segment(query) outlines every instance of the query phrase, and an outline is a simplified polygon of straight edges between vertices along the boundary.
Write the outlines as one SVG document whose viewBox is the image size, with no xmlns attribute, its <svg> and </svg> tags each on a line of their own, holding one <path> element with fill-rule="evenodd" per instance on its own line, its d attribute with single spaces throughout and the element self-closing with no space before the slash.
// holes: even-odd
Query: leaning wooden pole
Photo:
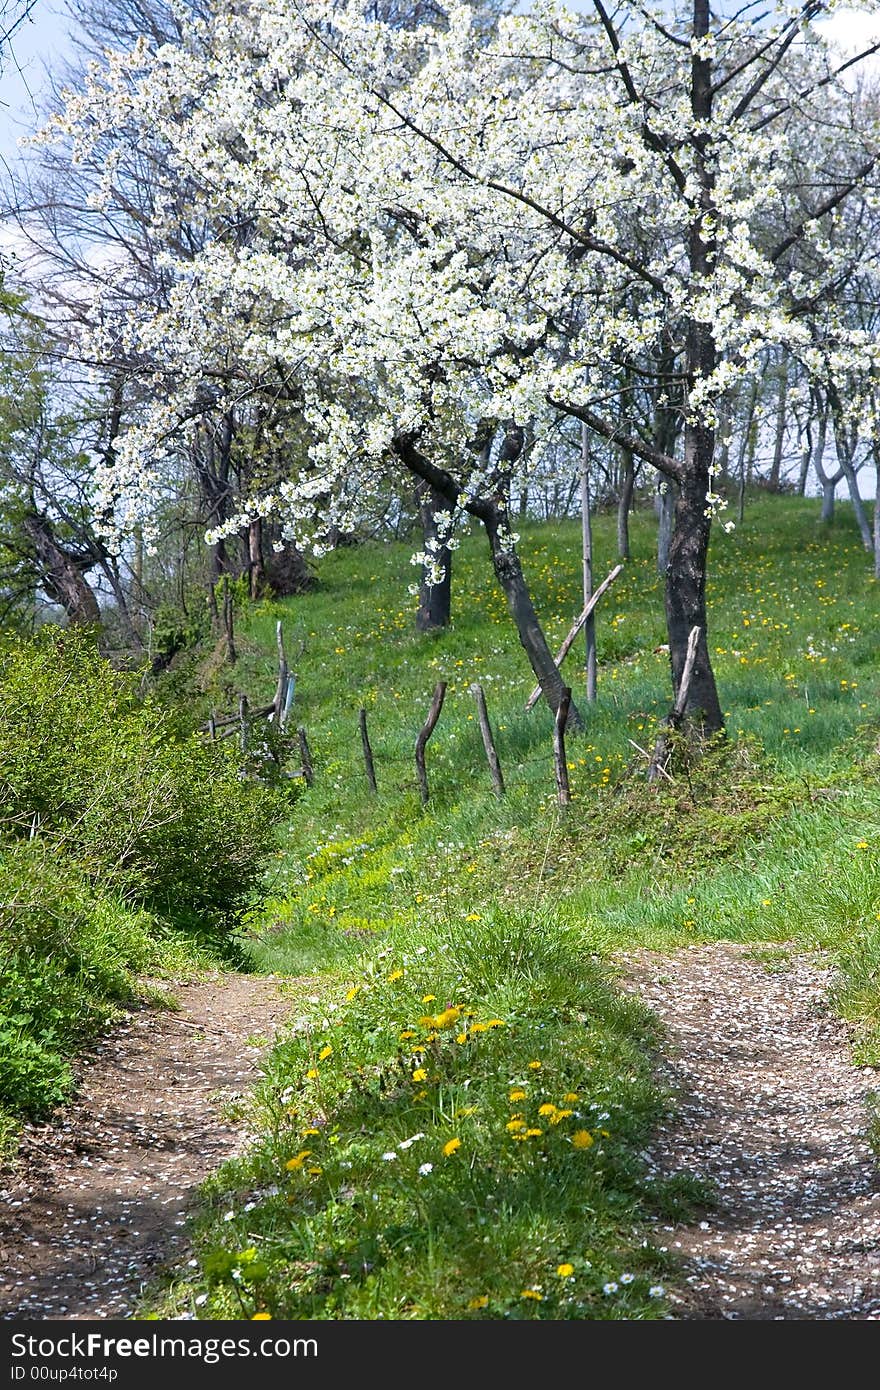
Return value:
<svg viewBox="0 0 880 1390">
<path fill-rule="evenodd" d="M 250 720 L 249 703 L 246 695 L 243 692 L 240 696 L 239 706 L 240 745 L 242 754 L 246 754 L 249 742 Z"/>
<path fill-rule="evenodd" d="M 377 794 L 377 785 L 375 773 L 373 754 L 369 738 L 367 726 L 367 714 L 365 708 L 359 708 L 359 722 L 360 734 L 367 778 L 370 789 L 373 794 Z"/>
<path fill-rule="evenodd" d="M 553 737 L 554 763 L 558 801 L 561 806 L 569 805 L 571 798 L 565 748 L 565 728 L 571 697 L 571 688 L 565 687 L 555 716 Z"/>
<path fill-rule="evenodd" d="M 558 667 L 567 655 L 583 626 L 595 609 L 599 601 L 604 594 L 623 569 L 623 565 L 617 565 L 596 590 L 573 625 L 563 642 L 555 658 Z M 541 694 L 541 689 L 539 685 L 533 689 L 525 705 L 526 710 L 530 710 L 537 702 Z"/>
<path fill-rule="evenodd" d="M 687 650 L 678 692 L 673 706 L 657 737 L 652 757 L 648 769 L 648 782 L 654 782 L 667 771 L 665 767 L 669 733 L 680 726 L 686 708 L 689 689 L 694 669 L 701 630 L 700 626 L 694 626 L 689 635 Z"/>
<path fill-rule="evenodd" d="M 505 787 L 501 768 L 489 720 L 485 696 L 482 686 L 478 683 L 473 683 L 469 688 L 476 701 L 480 730 L 494 790 L 497 796 L 504 795 Z"/>
<path fill-rule="evenodd" d="M 284 645 L 282 623 L 279 619 L 276 625 L 276 640 L 278 652 L 278 675 L 275 694 L 273 701 L 273 718 L 276 725 L 280 725 L 287 692 L 289 670 Z"/>
<path fill-rule="evenodd" d="M 297 731 L 300 752 L 302 763 L 302 775 L 308 787 L 312 787 L 314 780 L 313 766 L 305 729 L 304 727 L 300 726 Z"/>
<path fill-rule="evenodd" d="M 439 681 L 435 687 L 430 707 L 426 721 L 419 733 L 415 747 L 415 760 L 422 804 L 427 804 L 429 797 L 425 755 L 426 745 L 438 721 L 446 693 L 447 685 L 446 681 Z"/>
</svg>

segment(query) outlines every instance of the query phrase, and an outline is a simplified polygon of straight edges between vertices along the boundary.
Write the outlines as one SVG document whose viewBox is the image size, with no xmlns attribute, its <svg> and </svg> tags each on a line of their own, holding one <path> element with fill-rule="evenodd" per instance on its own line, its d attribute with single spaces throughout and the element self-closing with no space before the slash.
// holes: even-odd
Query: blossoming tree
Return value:
<svg viewBox="0 0 880 1390">
<path fill-rule="evenodd" d="M 295 401 L 309 442 L 308 458 L 227 525 L 279 511 L 298 540 L 352 519 L 371 503 L 388 468 L 401 468 L 431 490 L 435 548 L 449 544 L 458 515 L 469 513 L 485 526 L 498 578 L 547 701 L 556 709 L 563 686 L 529 598 L 507 513 L 512 475 L 531 467 L 563 417 L 574 417 L 658 470 L 677 490 L 666 575 L 666 613 L 674 691 L 678 694 L 690 632 L 701 629 L 686 709 L 708 734 L 724 726 L 707 641 L 706 578 L 711 519 L 723 503 L 713 486 L 719 401 L 759 370 L 768 346 L 796 354 L 809 372 L 819 366 L 808 318 L 833 302 L 844 262 L 865 254 L 858 241 L 835 235 L 851 198 L 872 196 L 878 146 L 876 125 L 855 110 L 843 63 L 810 26 L 829 6 L 817 0 L 750 21 L 750 9 L 728 16 L 694 0 L 680 14 L 623 4 L 612 13 L 598 0 L 586 16 L 551 5 L 502 19 L 490 35 L 466 6 L 449 7 L 444 21 L 403 31 L 370 17 L 362 5 L 310 0 L 269 0 L 191 22 L 175 45 L 140 45 L 93 76 L 55 124 L 81 154 L 119 131 L 148 130 L 210 214 L 212 233 L 195 257 L 162 252 L 172 284 L 165 304 L 127 319 L 125 334 L 165 356 L 175 389 L 120 440 L 107 486 L 146 514 L 164 444 L 184 428 L 205 381 L 217 379 L 216 344 L 235 367 L 216 404 L 279 394 Z M 620 382 L 648 383 L 660 410 L 680 419 L 681 453 L 668 451 L 646 431 L 621 428 Z M 875 345 L 824 315 L 823 350 L 868 371 Z"/>
</svg>

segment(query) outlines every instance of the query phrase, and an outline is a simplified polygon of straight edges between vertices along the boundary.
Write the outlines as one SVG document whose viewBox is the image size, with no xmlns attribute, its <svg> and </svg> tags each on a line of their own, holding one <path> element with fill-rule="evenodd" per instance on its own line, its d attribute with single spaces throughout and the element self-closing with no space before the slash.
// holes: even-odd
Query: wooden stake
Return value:
<svg viewBox="0 0 880 1390">
<path fill-rule="evenodd" d="M 273 703 L 273 717 L 276 724 L 280 726 L 288 684 L 288 665 L 285 652 L 283 637 L 282 622 L 278 620 L 276 626 L 276 638 L 278 653 L 278 676 Z"/>
<path fill-rule="evenodd" d="M 665 765 L 669 731 L 678 728 L 682 720 L 687 702 L 688 693 L 694 669 L 701 630 L 699 626 L 694 626 L 690 632 L 685 660 L 678 692 L 674 705 L 656 740 L 653 754 L 648 769 L 648 780 L 651 784 L 661 775 L 668 776 Z"/>
<path fill-rule="evenodd" d="M 479 683 L 473 683 L 470 687 L 470 691 L 476 700 L 480 730 L 495 793 L 500 796 L 506 793 L 500 764 L 488 716 L 487 706 L 483 689 Z"/>
<path fill-rule="evenodd" d="M 359 723 L 362 747 L 367 777 L 371 792 L 376 795 L 377 789 L 373 756 L 367 729 L 367 714 L 364 708 L 359 709 Z"/>
<path fill-rule="evenodd" d="M 215 717 L 215 713 L 212 709 L 208 723 L 208 730 L 212 741 L 215 741 L 217 737 L 216 721 Z"/>
<path fill-rule="evenodd" d="M 249 727 L 250 723 L 249 712 L 249 703 L 246 695 L 241 693 L 239 703 L 239 715 L 241 750 L 242 754 L 246 754 L 249 740 Z"/>
<path fill-rule="evenodd" d="M 300 751 L 302 762 L 302 775 L 308 787 L 312 787 L 314 780 L 314 772 L 305 728 L 300 726 L 297 731 Z"/>
<path fill-rule="evenodd" d="M 230 664 L 235 664 L 237 656 L 234 640 L 233 619 L 233 603 L 229 585 L 228 576 L 224 575 L 223 580 L 223 611 L 224 625 L 227 643 L 227 658 Z"/>
<path fill-rule="evenodd" d="M 427 743 L 438 721 L 445 696 L 447 685 L 446 681 L 439 681 L 435 687 L 430 708 L 426 721 L 417 738 L 415 748 L 415 759 L 422 804 L 427 804 L 429 797 L 425 757 L 425 751 Z"/>
<path fill-rule="evenodd" d="M 568 805 L 571 800 L 565 749 L 565 731 L 571 697 L 571 689 L 567 687 L 563 689 L 561 700 L 555 716 L 553 738 L 554 762 L 558 800 L 560 805 Z"/>
<path fill-rule="evenodd" d="M 559 667 L 567 655 L 581 629 L 596 607 L 600 599 L 623 569 L 623 565 L 617 565 L 610 573 L 594 593 L 564 640 L 555 658 L 556 664 Z M 532 691 L 525 705 L 526 710 L 530 710 L 537 702 L 541 694 L 541 689 L 538 685 Z"/>
</svg>

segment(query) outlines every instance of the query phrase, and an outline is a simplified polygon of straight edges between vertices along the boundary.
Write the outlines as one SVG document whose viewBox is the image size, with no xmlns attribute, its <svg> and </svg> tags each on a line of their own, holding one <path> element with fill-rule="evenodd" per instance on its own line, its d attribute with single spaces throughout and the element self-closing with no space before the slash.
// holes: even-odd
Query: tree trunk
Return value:
<svg viewBox="0 0 880 1390">
<path fill-rule="evenodd" d="M 715 443 L 713 427 L 690 418 L 686 400 L 684 458 L 666 579 L 666 612 L 674 695 L 677 702 L 686 662 L 690 632 L 699 626 L 700 636 L 683 712 L 707 736 L 723 731 L 724 723 L 708 649 L 705 599 L 706 569 L 711 520 L 707 513 Z M 694 167 L 700 195 L 689 228 L 688 263 L 694 282 L 704 281 L 712 275 L 718 250 L 714 232 L 714 176 L 705 152 L 707 137 L 702 132 L 694 138 Z M 696 382 L 708 378 L 717 367 L 718 355 L 711 326 L 696 318 L 688 322 L 685 350 L 685 366 L 688 398 Z M 711 58 L 703 55 L 698 44 L 691 57 L 691 107 L 694 118 L 705 127 L 711 121 L 713 92 Z M 710 0 L 694 0 L 694 38 L 705 39 L 710 29 Z"/>
<path fill-rule="evenodd" d="M 783 457 L 788 387 L 788 363 L 785 359 L 781 365 L 780 369 L 774 451 L 769 480 L 769 487 L 772 492 L 779 492 L 780 488 L 782 459 Z"/>
<path fill-rule="evenodd" d="M 588 426 L 581 424 L 581 455 L 580 480 L 582 536 L 582 557 L 584 606 L 586 607 L 593 594 L 593 553 L 590 479 L 589 472 L 590 456 Z M 595 701 L 597 685 L 597 666 L 595 614 L 591 612 L 584 625 L 585 645 L 586 699 L 590 702 Z"/>
<path fill-rule="evenodd" d="M 874 577 L 880 579 L 880 449 L 875 442 L 873 451 L 875 459 L 875 496 L 873 522 L 874 554 Z"/>
<path fill-rule="evenodd" d="M 258 516 L 250 521 L 248 529 L 248 557 L 249 589 L 251 601 L 259 598 L 263 591 L 265 575 L 263 557 L 262 521 Z"/>
<path fill-rule="evenodd" d="M 678 489 L 677 484 L 668 478 L 661 478 L 656 497 L 656 507 L 658 523 L 657 544 L 657 571 L 662 576 L 666 575 L 668 567 Z"/>
<path fill-rule="evenodd" d="M 836 484 L 837 480 L 826 477 L 822 483 L 822 503 L 820 519 L 822 523 L 828 524 L 832 523 L 834 518 Z"/>
<path fill-rule="evenodd" d="M 632 453 L 627 450 L 621 450 L 621 479 L 617 515 L 617 551 L 619 559 L 628 559 L 630 555 L 629 526 L 629 515 L 631 507 L 635 480 L 635 471 Z"/>
<path fill-rule="evenodd" d="M 856 446 L 855 429 L 852 436 L 848 436 L 844 425 L 842 408 L 836 387 L 829 387 L 828 393 L 832 411 L 837 456 L 840 468 L 847 483 L 863 545 L 867 553 L 873 553 L 874 547 L 873 538 L 860 494 L 856 472 L 852 461 Z"/>
<path fill-rule="evenodd" d="M 686 660 L 689 636 L 695 626 L 700 627 L 700 636 L 684 712 L 708 735 L 724 730 L 724 723 L 707 644 L 705 588 L 710 519 L 705 513 L 712 453 L 712 430 L 695 425 L 687 425 L 685 439 L 685 474 L 675 509 L 675 523 L 669 555 L 665 600 L 673 689 L 677 697 Z"/>
<path fill-rule="evenodd" d="M 555 662 L 536 614 L 518 555 L 513 547 L 503 543 L 499 515 L 495 507 L 483 519 L 491 551 L 494 571 L 507 601 L 508 610 L 514 622 L 519 637 L 546 702 L 555 715 L 568 689 Z M 583 730 L 585 724 L 573 700 L 570 704 L 566 728 L 569 733 Z"/>
<path fill-rule="evenodd" d="M 446 497 L 422 479 L 417 485 L 418 506 L 424 540 L 424 549 L 429 558 L 433 557 L 442 569 L 442 578 L 436 583 L 429 583 L 431 576 L 427 566 L 423 566 L 419 592 L 419 604 L 416 616 L 416 627 L 419 632 L 425 633 L 448 627 L 451 616 L 452 551 L 438 539 L 441 533 L 435 518 L 436 513 L 450 511 Z"/>
<path fill-rule="evenodd" d="M 25 517 L 23 524 L 25 532 L 33 545 L 40 573 L 40 581 L 48 596 L 63 607 L 71 625 L 96 625 L 100 623 L 100 612 L 97 598 L 84 579 L 79 558 L 64 548 L 56 538 L 52 524 L 48 517 L 33 513 Z"/>
</svg>

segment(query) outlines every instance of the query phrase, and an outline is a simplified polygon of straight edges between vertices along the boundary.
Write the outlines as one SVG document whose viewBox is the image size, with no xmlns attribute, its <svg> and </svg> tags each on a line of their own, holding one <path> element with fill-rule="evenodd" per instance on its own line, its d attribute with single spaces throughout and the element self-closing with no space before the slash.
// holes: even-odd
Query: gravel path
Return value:
<svg viewBox="0 0 880 1390">
<path fill-rule="evenodd" d="M 667 1228 L 669 1247 L 685 1257 L 687 1280 L 677 1313 L 685 1319 L 880 1319 L 880 1175 L 866 1135 L 871 1094 L 879 1086 L 877 1072 L 852 1066 L 844 1027 L 825 1005 L 831 974 L 815 956 L 791 954 L 773 970 L 754 958 L 752 949 L 723 942 L 662 955 L 645 951 L 623 956 L 624 986 L 638 993 L 664 1022 L 669 1045 L 664 1078 L 679 1095 L 680 1109 L 674 1127 L 652 1150 L 651 1159 L 662 1172 L 690 1171 L 714 1182 L 720 1205 L 697 1224 Z"/>
<path fill-rule="evenodd" d="M 256 1080 L 262 1048 L 292 1009 L 291 993 L 304 982 L 218 973 L 208 979 L 174 989 L 180 1011 L 138 1010 L 79 1066 L 79 1093 L 57 1124 L 29 1127 L 13 1170 L 0 1171 L 0 1319 L 13 1320 L 131 1317 L 137 1295 L 163 1263 L 184 1258 L 184 1216 L 199 1184 L 243 1143 L 244 1128 L 227 1117 L 229 1102 Z"/>
</svg>

